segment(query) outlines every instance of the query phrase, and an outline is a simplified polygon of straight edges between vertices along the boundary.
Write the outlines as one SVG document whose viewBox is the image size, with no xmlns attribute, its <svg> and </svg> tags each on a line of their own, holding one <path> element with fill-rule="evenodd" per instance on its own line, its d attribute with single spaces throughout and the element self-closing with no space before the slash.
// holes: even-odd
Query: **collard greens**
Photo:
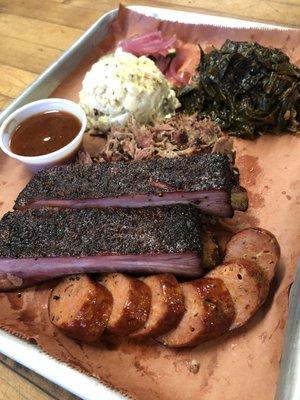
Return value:
<svg viewBox="0 0 300 400">
<path fill-rule="evenodd" d="M 219 50 L 214 50 L 206 54 L 202 53 L 201 60 L 198 67 L 199 77 L 196 87 L 184 89 L 179 97 L 184 110 L 189 113 L 198 112 L 201 117 L 210 117 L 219 124 L 222 129 L 230 132 L 235 135 L 249 138 L 266 131 L 278 132 L 284 130 L 295 131 L 299 128 L 300 116 L 300 69 L 290 63 L 288 56 L 278 49 L 268 48 L 262 46 L 257 43 L 237 42 L 227 40 Z"/>
</svg>

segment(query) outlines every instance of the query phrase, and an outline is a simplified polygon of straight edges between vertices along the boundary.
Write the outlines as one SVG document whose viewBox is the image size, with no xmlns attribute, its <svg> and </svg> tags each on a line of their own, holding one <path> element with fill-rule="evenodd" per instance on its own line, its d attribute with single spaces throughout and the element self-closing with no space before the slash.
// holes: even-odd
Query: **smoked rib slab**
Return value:
<svg viewBox="0 0 300 400">
<path fill-rule="evenodd" d="M 67 208 L 111 207 L 135 207 L 156 206 L 181 203 L 195 203 L 203 213 L 224 217 L 229 217 L 233 215 L 233 209 L 231 205 L 231 191 L 237 181 L 227 156 L 220 154 L 204 154 L 187 157 L 178 157 L 171 159 L 155 159 L 142 161 L 81 165 L 77 164 L 55 167 L 49 170 L 42 171 L 35 175 L 17 198 L 14 209 L 38 208 L 48 206 Z"/>
<path fill-rule="evenodd" d="M 20 287 L 64 275 L 79 273 L 106 272 L 129 272 L 139 274 L 161 273 L 166 272 L 188 277 L 202 276 L 202 256 L 201 217 L 197 209 L 188 205 L 174 205 L 176 206 L 152 207 L 135 209 L 113 208 L 95 209 L 33 209 L 6 213 L 0 222 L 0 287 L 4 290 L 13 287 Z"/>
</svg>

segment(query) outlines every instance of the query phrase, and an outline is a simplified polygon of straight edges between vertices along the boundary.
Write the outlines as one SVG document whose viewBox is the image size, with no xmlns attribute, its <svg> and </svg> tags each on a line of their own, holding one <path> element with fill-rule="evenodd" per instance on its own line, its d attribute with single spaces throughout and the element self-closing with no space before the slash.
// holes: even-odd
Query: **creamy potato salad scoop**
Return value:
<svg viewBox="0 0 300 400">
<path fill-rule="evenodd" d="M 137 57 L 118 48 L 114 53 L 103 57 L 96 63 L 92 67 L 87 73 L 83 81 L 82 89 L 79 94 L 80 100 L 80 104 L 86 113 L 88 121 L 88 128 L 95 131 L 100 130 L 105 131 L 113 124 L 124 124 L 132 115 L 138 123 L 148 123 L 157 119 L 163 119 L 174 114 L 176 109 L 180 104 L 168 82 L 152 60 L 144 56 Z"/>
</svg>

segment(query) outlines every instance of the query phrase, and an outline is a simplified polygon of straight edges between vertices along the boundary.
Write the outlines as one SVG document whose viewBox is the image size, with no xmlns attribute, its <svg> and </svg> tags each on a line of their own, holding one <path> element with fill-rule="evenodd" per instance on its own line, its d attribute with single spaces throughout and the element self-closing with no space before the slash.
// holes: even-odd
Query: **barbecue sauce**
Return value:
<svg viewBox="0 0 300 400">
<path fill-rule="evenodd" d="M 51 153 L 65 146 L 73 140 L 79 132 L 81 128 L 81 123 L 77 117 L 70 113 L 62 111 L 52 110 L 34 115 L 23 121 L 16 128 L 10 140 L 10 148 L 13 153 L 24 156 L 38 156 Z"/>
</svg>

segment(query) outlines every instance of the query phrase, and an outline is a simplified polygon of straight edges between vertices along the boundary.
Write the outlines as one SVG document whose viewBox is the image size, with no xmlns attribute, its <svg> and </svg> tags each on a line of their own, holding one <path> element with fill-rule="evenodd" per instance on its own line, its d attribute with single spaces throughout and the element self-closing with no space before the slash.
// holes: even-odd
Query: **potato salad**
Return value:
<svg viewBox="0 0 300 400">
<path fill-rule="evenodd" d="M 87 72 L 83 81 L 82 89 L 79 94 L 80 100 L 80 104 L 86 113 L 88 120 L 88 129 L 92 131 L 105 131 L 109 129 L 111 125 L 116 124 L 124 125 L 129 119 L 133 117 L 137 123 L 143 124 L 150 123 L 155 120 L 160 120 L 173 115 L 180 104 L 168 82 L 152 60 L 144 56 L 137 57 L 118 48 L 114 53 L 104 56 Z"/>
</svg>

